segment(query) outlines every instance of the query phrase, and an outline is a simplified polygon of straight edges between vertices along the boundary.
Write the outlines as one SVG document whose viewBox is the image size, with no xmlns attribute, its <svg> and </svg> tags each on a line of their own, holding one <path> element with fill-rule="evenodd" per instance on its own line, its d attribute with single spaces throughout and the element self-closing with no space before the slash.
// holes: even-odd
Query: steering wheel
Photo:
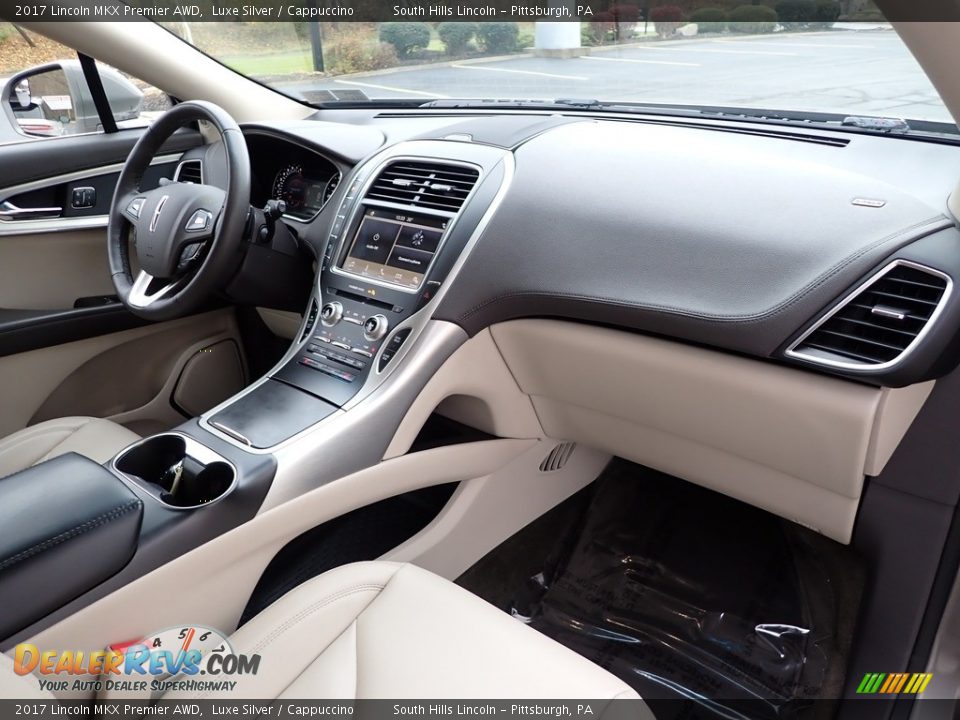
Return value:
<svg viewBox="0 0 960 720">
<path fill-rule="evenodd" d="M 234 272 L 241 257 L 250 196 L 250 165 L 247 147 L 239 126 L 225 110 L 209 102 L 191 101 L 178 104 L 153 122 L 132 149 L 120 174 L 109 212 L 108 253 L 111 274 L 118 296 L 126 307 L 135 314 L 148 320 L 167 320 L 186 314 L 195 309 Z M 213 185 L 163 181 L 159 188 L 145 191 L 141 189 L 143 175 L 164 142 L 181 126 L 197 120 L 207 121 L 220 133 L 225 153 L 227 170 L 225 190 Z M 132 274 L 128 241 L 131 229 L 139 268 L 135 280 Z"/>
</svg>

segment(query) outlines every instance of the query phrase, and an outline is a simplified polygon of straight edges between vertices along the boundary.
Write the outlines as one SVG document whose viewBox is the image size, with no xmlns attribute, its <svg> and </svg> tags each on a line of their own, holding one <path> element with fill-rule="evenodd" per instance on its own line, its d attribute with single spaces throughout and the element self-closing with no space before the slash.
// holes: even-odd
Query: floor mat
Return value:
<svg viewBox="0 0 960 720">
<path fill-rule="evenodd" d="M 696 699 L 694 715 L 690 703 L 662 703 L 657 717 L 704 717 L 820 717 L 832 711 L 828 704 L 810 702 L 816 698 L 839 698 L 864 576 L 860 563 L 851 549 L 770 514 L 712 491 L 621 460 L 614 460 L 598 480 L 497 547 L 458 579 L 458 583 L 621 677 L 646 699 Z"/>
</svg>

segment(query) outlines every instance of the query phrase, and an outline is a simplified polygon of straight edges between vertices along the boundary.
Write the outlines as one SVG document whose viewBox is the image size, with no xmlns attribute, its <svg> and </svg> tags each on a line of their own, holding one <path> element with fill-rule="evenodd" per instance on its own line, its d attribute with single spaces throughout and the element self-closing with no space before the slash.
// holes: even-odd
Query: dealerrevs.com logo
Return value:
<svg viewBox="0 0 960 720">
<path fill-rule="evenodd" d="M 36 674 L 41 689 L 54 692 L 73 690 L 150 695 L 171 691 L 232 691 L 238 682 L 228 677 L 258 674 L 261 656 L 235 653 L 227 638 L 217 630 L 201 626 L 185 626 L 165 629 L 138 640 L 110 645 L 107 649 L 94 651 L 68 650 L 41 650 L 35 645 L 26 643 L 15 646 L 14 669 L 18 675 Z"/>
</svg>

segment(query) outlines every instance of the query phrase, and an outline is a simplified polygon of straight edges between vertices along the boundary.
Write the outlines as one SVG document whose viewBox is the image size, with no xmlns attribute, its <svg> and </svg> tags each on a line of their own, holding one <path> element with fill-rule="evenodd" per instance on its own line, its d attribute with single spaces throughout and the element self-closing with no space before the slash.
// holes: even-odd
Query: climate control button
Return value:
<svg viewBox="0 0 960 720">
<path fill-rule="evenodd" d="M 343 315 L 343 307 L 341 303 L 337 302 L 327 302 L 322 308 L 320 314 L 321 323 L 327 327 L 331 327 L 337 324 L 341 319 Z"/>
<path fill-rule="evenodd" d="M 369 341 L 376 341 L 382 338 L 386 333 L 389 327 L 388 319 L 384 316 L 379 314 L 368 317 L 364 323 L 363 327 L 364 337 Z"/>
</svg>

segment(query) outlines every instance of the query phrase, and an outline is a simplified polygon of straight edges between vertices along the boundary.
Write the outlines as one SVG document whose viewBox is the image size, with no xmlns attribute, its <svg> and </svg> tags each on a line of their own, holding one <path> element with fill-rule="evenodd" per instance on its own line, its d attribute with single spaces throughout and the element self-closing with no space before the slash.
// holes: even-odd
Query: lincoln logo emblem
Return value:
<svg viewBox="0 0 960 720">
<path fill-rule="evenodd" d="M 164 206 L 169 197 L 168 195 L 163 195 L 159 201 L 150 222 L 149 229 L 150 233 L 154 233 L 161 213 Z"/>
</svg>

